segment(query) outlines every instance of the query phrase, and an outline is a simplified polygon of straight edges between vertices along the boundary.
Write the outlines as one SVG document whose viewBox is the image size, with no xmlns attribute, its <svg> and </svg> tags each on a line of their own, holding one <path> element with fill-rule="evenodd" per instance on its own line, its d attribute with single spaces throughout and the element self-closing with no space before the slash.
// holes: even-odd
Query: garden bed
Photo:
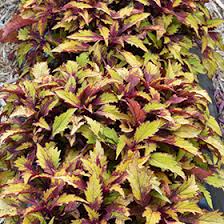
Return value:
<svg viewBox="0 0 224 224">
<path fill-rule="evenodd" d="M 14 20 L 11 24 L 16 32 L 20 27 L 19 40 L 27 42 L 21 47 L 26 47 L 19 62 L 24 76 L 14 84 L 5 86 L 0 90 L 6 106 L 2 108 L 0 142 L 2 147 L 1 158 L 2 185 L 1 216 L 10 221 L 15 218 L 14 222 L 32 221 L 44 223 L 115 223 L 149 223 L 153 216 L 157 216 L 153 224 L 177 221 L 184 223 L 203 223 L 216 219 L 218 223 L 222 224 L 224 220 L 221 213 L 207 212 L 213 207 L 223 212 L 223 205 L 216 200 L 222 198 L 224 185 L 221 168 L 224 155 L 224 146 L 221 140 L 222 133 L 216 121 L 207 110 L 210 101 L 210 113 L 222 123 L 223 100 L 223 88 L 222 73 L 218 72 L 214 80 L 215 88 L 206 73 L 212 77 L 212 69 L 209 65 L 221 65 L 222 57 L 214 51 L 221 46 L 221 38 L 213 32 L 221 21 L 211 19 L 205 7 L 196 1 L 189 5 L 184 1 L 172 1 L 172 11 L 168 2 L 135 0 L 130 3 L 125 0 L 99 4 L 86 1 L 59 2 L 28 2 L 19 15 L 21 26 Z M 1 44 L 1 82 L 14 83 L 17 75 L 13 44 Z M 15 1 L 8 12 L 8 2 L 1 6 L 2 26 L 9 20 L 17 6 Z M 212 100 L 211 102 L 206 92 L 198 86 L 197 77 L 202 87 L 206 89 Z M 205 190 L 207 185 L 215 188 Z M 219 115 L 217 111 L 216 100 L 218 105 Z M 25 23 L 32 26 L 25 27 Z M 29 15 L 25 20 L 24 15 Z"/>
</svg>

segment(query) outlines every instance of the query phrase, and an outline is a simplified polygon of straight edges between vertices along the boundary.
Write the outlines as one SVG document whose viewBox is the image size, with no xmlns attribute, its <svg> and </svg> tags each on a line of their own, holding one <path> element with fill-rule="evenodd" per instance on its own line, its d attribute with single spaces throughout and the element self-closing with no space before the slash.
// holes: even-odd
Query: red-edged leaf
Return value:
<svg viewBox="0 0 224 224">
<path fill-rule="evenodd" d="M 213 172 L 209 170 L 205 170 L 201 168 L 197 167 L 194 167 L 191 171 L 198 179 L 203 180 L 212 175 L 213 173 Z"/>
<path fill-rule="evenodd" d="M 22 28 L 23 27 L 34 23 L 36 21 L 32 19 L 23 19 L 21 16 L 15 15 L 5 26 L 4 28 L 0 30 L 0 42 L 14 42 L 18 39 L 16 38 L 18 29 Z"/>
<path fill-rule="evenodd" d="M 131 99 L 127 101 L 129 102 L 128 103 L 129 109 L 132 114 L 134 118 L 135 123 L 140 124 L 138 123 L 142 123 L 145 119 L 146 117 L 146 113 L 145 112 L 141 107 L 139 103 L 132 99 Z"/>
</svg>

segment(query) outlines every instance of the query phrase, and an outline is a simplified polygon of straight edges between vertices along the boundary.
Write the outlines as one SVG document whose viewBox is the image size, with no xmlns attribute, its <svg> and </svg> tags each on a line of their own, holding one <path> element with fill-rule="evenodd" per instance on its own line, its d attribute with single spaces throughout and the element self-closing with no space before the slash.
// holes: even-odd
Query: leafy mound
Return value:
<svg viewBox="0 0 224 224">
<path fill-rule="evenodd" d="M 0 116 L 1 172 L 1 183 L 0 217 L 5 217 L 6 223 L 59 224 L 68 224 L 145 223 L 149 224 L 166 223 L 185 223 L 200 224 L 223 223 L 224 219 L 220 213 L 203 210 L 198 203 L 203 196 L 212 208 L 212 203 L 210 195 L 204 186 L 205 182 L 218 188 L 224 188 L 223 172 L 221 168 L 224 154 L 224 146 L 220 138 L 221 132 L 217 122 L 208 112 L 209 95 L 196 83 L 196 75 L 208 69 L 211 75 L 222 62 L 219 55 L 213 51 L 217 46 L 222 47 L 217 35 L 212 29 L 221 22 L 211 19 L 203 5 L 197 1 L 149 1 L 145 0 L 131 1 L 36 1 L 23 1 L 20 14 L 2 30 L 2 41 L 14 40 L 13 32 L 24 26 L 17 34 L 21 44 L 17 55 L 24 75 L 29 78 L 21 79 L 15 84 L 6 85 L 0 89 L 1 95 L 6 103 Z M 193 46 L 202 48 L 201 58 L 190 51 Z"/>
<path fill-rule="evenodd" d="M 221 24 L 222 20 L 218 19 L 212 20 L 207 9 L 201 1 L 183 0 L 166 0 L 162 1 L 158 0 L 123 0 L 119 1 L 113 0 L 106 0 L 98 1 L 94 0 L 64 1 L 41 0 L 37 1 L 29 0 L 25 0 L 21 5 L 20 14 L 13 19 L 2 32 L 1 41 L 14 40 L 16 36 L 16 32 L 20 27 L 27 26 L 19 30 L 18 38 L 22 43 L 18 50 L 18 62 L 22 66 L 23 74 L 29 72 L 31 67 L 38 61 L 48 61 L 52 70 L 68 60 L 72 60 L 82 52 L 87 52 L 91 60 L 99 65 L 102 71 L 108 66 L 116 66 L 122 67 L 126 65 L 135 66 L 144 68 L 142 57 L 149 58 L 151 62 L 146 65 L 147 72 L 153 75 L 161 75 L 158 71 L 170 78 L 175 78 L 181 71 L 188 71 L 195 74 L 206 72 L 211 76 L 215 71 L 218 66 L 224 68 L 223 61 L 220 55 L 213 50 L 217 48 L 223 49 L 222 41 L 218 33 L 214 32 L 214 28 Z M 194 47 L 198 47 L 202 54 L 200 58 L 190 50 Z M 152 55 L 153 52 L 156 56 Z"/>
</svg>

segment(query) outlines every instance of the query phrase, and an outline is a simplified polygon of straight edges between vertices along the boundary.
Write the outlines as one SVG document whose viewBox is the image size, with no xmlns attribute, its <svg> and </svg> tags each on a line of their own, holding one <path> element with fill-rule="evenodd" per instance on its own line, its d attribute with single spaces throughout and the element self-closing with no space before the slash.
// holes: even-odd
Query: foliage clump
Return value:
<svg viewBox="0 0 224 224">
<path fill-rule="evenodd" d="M 21 2 L 20 12 L 1 32 L 1 41 L 14 41 L 16 36 L 20 43 L 18 54 L 18 62 L 21 69 L 21 79 L 15 84 L 9 84 L 1 88 L 1 95 L 6 103 L 1 114 L 0 133 L 1 152 L 1 183 L 0 217 L 5 217 L 6 223 L 33 223 L 68 224 L 145 223 L 149 224 L 166 223 L 190 223 L 195 224 L 218 223 L 222 224 L 224 220 L 220 213 L 203 210 L 198 204 L 201 198 L 205 197 L 210 207 L 212 207 L 211 197 L 204 185 L 206 183 L 220 188 L 224 188 L 223 172 L 220 168 L 223 162 L 224 150 L 219 126 L 208 110 L 209 95 L 197 85 L 197 74 L 204 73 L 213 74 L 217 67 L 223 66 L 220 55 L 214 51 L 218 47 L 223 50 L 222 42 L 214 28 L 221 24 L 221 20 L 212 20 L 204 5 L 205 1 L 176 0 L 172 1 L 148 0 L 110 1 L 40 1 L 29 0 Z M 201 51 L 200 57 L 194 53 L 194 49 Z"/>
</svg>

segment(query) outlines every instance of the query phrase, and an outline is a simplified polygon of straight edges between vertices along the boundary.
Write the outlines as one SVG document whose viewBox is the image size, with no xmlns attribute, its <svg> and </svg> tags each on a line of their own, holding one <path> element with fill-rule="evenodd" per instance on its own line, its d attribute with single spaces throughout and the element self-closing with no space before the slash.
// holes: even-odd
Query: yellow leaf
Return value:
<svg viewBox="0 0 224 224">
<path fill-rule="evenodd" d="M 82 2 L 72 1 L 67 4 L 65 5 L 68 6 L 69 6 L 80 9 L 90 9 L 93 7 L 90 5 Z"/>
<path fill-rule="evenodd" d="M 146 219 L 146 224 L 155 224 L 159 223 L 160 219 L 161 219 L 161 215 L 160 212 L 157 212 L 153 211 L 150 207 L 146 207 L 145 212 L 144 210 L 143 217 L 147 218 Z"/>
<path fill-rule="evenodd" d="M 181 4 L 182 0 L 174 0 L 173 3 L 173 8 L 177 7 Z"/>
<path fill-rule="evenodd" d="M 177 188 L 176 194 L 182 199 L 194 198 L 198 193 L 199 189 L 196 183 L 195 178 L 196 177 L 192 176 L 190 177 L 185 181 L 184 181 L 183 185 L 182 183 L 178 189 Z"/>
<path fill-rule="evenodd" d="M 122 151 L 126 144 L 127 137 L 124 135 L 123 135 L 119 137 L 119 140 L 117 145 L 116 154 L 116 159 L 117 159 Z"/>
<path fill-rule="evenodd" d="M 7 217 L 5 216 L 10 216 L 12 217 L 17 215 L 17 211 L 16 208 L 11 206 L 7 204 L 4 200 L 0 199 L 0 218 Z"/>
<path fill-rule="evenodd" d="M 212 116 L 210 116 L 207 122 L 208 127 L 209 127 L 220 136 L 222 136 L 222 133 L 219 125 L 215 118 Z"/>
<path fill-rule="evenodd" d="M 67 52 L 71 52 L 75 53 L 80 52 L 87 51 L 89 47 L 88 45 L 84 44 L 79 41 L 70 40 L 66 40 L 66 41 L 60 44 L 55 48 L 51 51 L 56 53 Z"/>
<path fill-rule="evenodd" d="M 186 19 L 186 24 L 190 26 L 192 28 L 193 28 L 197 35 L 199 36 L 198 29 L 199 29 L 199 25 L 197 20 L 195 16 L 194 15 L 189 13 Z"/>
<path fill-rule="evenodd" d="M 88 214 L 90 220 L 98 220 L 99 216 L 99 213 L 93 209 L 86 205 L 84 205 L 85 208 Z"/>
<path fill-rule="evenodd" d="M 148 62 L 145 67 L 146 67 L 146 69 L 147 73 L 153 76 L 159 76 L 160 74 L 160 67 L 156 65 L 151 62 Z"/>
<path fill-rule="evenodd" d="M 207 27 L 210 28 L 216 28 L 223 24 L 224 22 L 224 20 L 222 19 L 217 19 L 219 18 L 215 19 L 211 19 L 207 21 Z"/>
<path fill-rule="evenodd" d="M 142 124 L 138 127 L 135 133 L 135 134 L 134 138 L 136 142 L 140 142 L 148 138 L 153 136 L 159 129 L 163 124 L 164 123 L 160 121 L 162 120 L 154 120 L 156 121 L 149 122 L 149 121 Z"/>
<path fill-rule="evenodd" d="M 151 166 L 159 167 L 160 168 L 165 170 L 169 170 L 174 173 L 175 173 L 180 176 L 184 179 L 185 179 L 185 175 L 181 167 L 173 156 L 169 154 L 165 153 L 153 153 L 150 158 L 149 162 Z"/>
<path fill-rule="evenodd" d="M 197 201 L 193 201 L 185 200 L 186 201 L 181 201 L 177 203 L 174 207 L 174 209 L 178 212 L 182 214 L 190 212 L 191 213 L 195 214 L 197 213 L 202 214 L 202 211 L 198 205 L 198 202 Z"/>
<path fill-rule="evenodd" d="M 160 0 L 154 0 L 154 3 L 155 1 L 157 5 L 161 7 L 161 3 Z"/>
<path fill-rule="evenodd" d="M 75 33 L 67 37 L 70 39 L 77 40 L 80 42 L 80 41 L 89 42 L 95 42 L 102 39 L 101 37 L 100 37 L 95 33 L 90 30 L 82 30 L 82 31 Z"/>
<path fill-rule="evenodd" d="M 150 192 L 151 188 L 151 183 L 150 181 L 152 177 L 152 172 L 146 168 L 145 167 L 141 168 L 139 166 L 136 160 L 134 162 L 130 164 L 128 170 L 127 169 L 128 175 L 128 180 L 130 183 L 134 197 L 139 201 L 143 200 L 146 195 Z"/>
<path fill-rule="evenodd" d="M 127 120 L 129 119 L 128 115 L 125 114 L 120 112 L 118 108 L 116 106 L 107 104 L 102 107 L 102 112 L 98 112 L 101 114 L 106 117 L 111 119 L 112 120 L 116 121 L 117 120 Z"/>
<path fill-rule="evenodd" d="M 72 92 L 61 90 L 59 90 L 55 92 L 58 97 L 62 99 L 67 103 L 68 103 L 73 106 L 76 107 L 77 107 L 78 103 L 79 105 L 79 100 Z"/>
<path fill-rule="evenodd" d="M 51 130 L 50 126 L 48 124 L 44 118 L 42 116 L 37 123 L 34 123 L 34 126 L 40 127 L 46 129 L 47 130 Z"/>
<path fill-rule="evenodd" d="M 197 147 L 196 147 L 189 141 L 179 137 L 175 137 L 175 141 L 174 145 L 185 150 L 190 153 L 194 155 L 200 155 L 200 154 Z"/>
<path fill-rule="evenodd" d="M 210 136 L 205 139 L 202 140 L 216 149 L 218 150 L 218 152 L 222 155 L 220 156 L 224 156 L 224 145 L 222 141 L 221 140 L 221 139 Z"/>
<path fill-rule="evenodd" d="M 139 2 L 143 4 L 148 6 L 150 4 L 148 0 L 136 0 Z"/>
<path fill-rule="evenodd" d="M 223 224 L 224 222 L 223 212 L 222 214 L 220 211 L 220 213 L 217 211 L 210 212 L 212 211 L 208 212 L 207 212 L 201 216 L 200 217 L 197 223 L 198 224 Z"/>
<path fill-rule="evenodd" d="M 139 48 L 146 52 L 148 52 L 148 50 L 141 39 L 140 39 L 136 36 L 128 36 L 127 40 L 126 38 L 125 40 L 126 42 Z"/>
<path fill-rule="evenodd" d="M 17 195 L 24 191 L 28 191 L 30 189 L 30 185 L 27 185 L 23 183 L 11 183 L 13 184 L 8 184 L 3 190 L 2 196 L 3 195 L 13 194 Z"/>
<path fill-rule="evenodd" d="M 99 30 L 102 37 L 103 35 L 104 40 L 106 44 L 107 47 L 108 45 L 109 38 L 110 32 L 110 31 L 107 27 L 103 26 L 104 27 L 100 27 Z"/>
<path fill-rule="evenodd" d="M 128 27 L 126 28 L 130 28 L 132 26 L 145 19 L 151 14 L 149 13 L 138 13 L 140 14 L 135 14 L 124 20 L 124 24 Z"/>
<path fill-rule="evenodd" d="M 55 144 L 51 142 L 52 143 L 46 143 L 45 148 L 38 144 L 37 147 L 37 161 L 40 166 L 43 170 L 51 171 L 53 167 L 54 170 L 55 169 L 59 166 L 60 156 L 60 150 L 59 152 L 56 146 L 55 148 Z"/>
<path fill-rule="evenodd" d="M 20 106 L 16 107 L 16 108 L 10 116 L 11 117 L 27 117 L 27 118 L 33 115 L 35 112 L 33 109 L 27 107 L 21 106 Z"/>
<path fill-rule="evenodd" d="M 164 109 L 168 106 L 166 105 L 161 103 L 155 102 L 150 102 L 150 103 L 145 105 L 144 110 L 148 113 L 152 111 Z"/>
<path fill-rule="evenodd" d="M 59 205 L 67 204 L 71 202 L 78 202 L 87 203 L 85 200 L 79 197 L 72 194 L 67 194 L 65 193 L 63 194 L 58 198 L 57 203 Z"/>
<path fill-rule="evenodd" d="M 49 75 L 49 71 L 51 70 L 49 70 L 47 62 L 40 62 L 36 64 L 35 64 L 33 68 L 32 67 L 32 72 L 33 76 L 37 79 L 42 77 L 47 76 Z"/>
<path fill-rule="evenodd" d="M 128 64 L 133 67 L 141 67 L 142 64 L 139 59 L 136 59 L 138 58 L 131 53 L 131 52 L 124 51 L 120 53 L 124 56 L 124 57 Z"/>
<path fill-rule="evenodd" d="M 129 4 L 129 5 L 125 7 L 120 10 L 119 10 L 118 14 L 119 12 L 119 18 L 124 19 L 122 18 L 129 17 L 131 15 L 134 8 L 133 6 Z"/>
<path fill-rule="evenodd" d="M 181 138 L 197 138 L 198 136 L 201 132 L 201 130 L 191 125 L 183 125 L 173 133 L 175 134 L 175 135 Z"/>
<path fill-rule="evenodd" d="M 87 188 L 85 192 L 86 200 L 90 203 L 95 203 L 97 200 L 98 204 L 101 204 L 102 202 L 102 189 L 99 178 L 95 175 L 97 174 L 93 174 L 90 178 L 88 184 L 87 183 Z"/>
<path fill-rule="evenodd" d="M 101 123 L 98 122 L 88 117 L 85 117 L 85 118 L 87 122 L 90 127 L 91 131 L 97 136 L 98 136 L 100 131 L 102 128 L 102 127 Z"/>
</svg>

